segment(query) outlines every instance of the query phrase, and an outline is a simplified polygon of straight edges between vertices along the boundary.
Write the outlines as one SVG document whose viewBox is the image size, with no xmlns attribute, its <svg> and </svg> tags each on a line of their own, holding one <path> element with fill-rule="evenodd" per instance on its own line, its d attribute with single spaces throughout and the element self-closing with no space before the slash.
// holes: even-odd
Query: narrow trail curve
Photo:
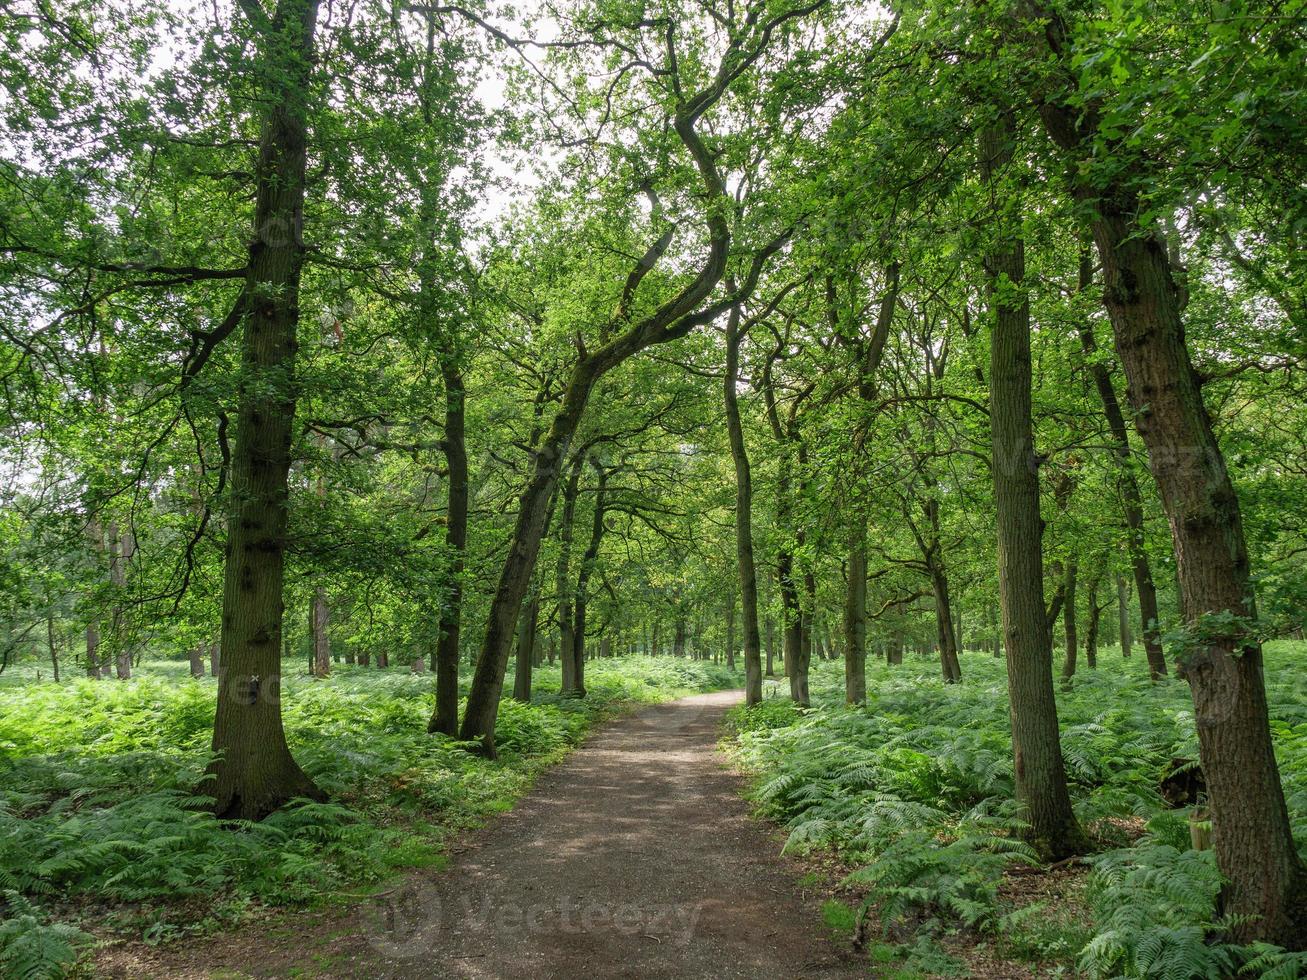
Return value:
<svg viewBox="0 0 1307 980">
<path fill-rule="evenodd" d="M 771 828 L 749 817 L 736 775 L 728 771 L 716 749 L 722 715 L 741 695 L 722 691 L 655 706 L 602 726 L 560 765 L 547 772 L 511 812 L 492 822 L 444 870 L 416 873 L 392 893 L 351 914 L 352 929 L 333 932 L 325 949 L 309 937 L 320 929 L 307 928 L 296 943 L 245 946 L 245 955 L 206 957 L 209 970 L 221 965 L 239 975 L 270 976 L 313 963 L 311 975 L 475 980 L 575 978 L 824 978 L 869 976 L 868 968 L 827 934 L 817 902 L 799 894 L 796 866 L 778 856 L 779 840 Z"/>
<path fill-rule="evenodd" d="M 439 963 L 458 978 L 638 977 L 643 978 L 775 978 L 867 976 L 826 937 L 817 908 L 800 900 L 794 869 L 777 857 L 777 838 L 749 816 L 735 776 L 725 769 L 715 747 L 723 712 L 740 698 L 738 692 L 721 692 L 656 706 L 602 727 L 447 870 L 414 881 L 376 921 L 369 944 L 379 957 L 377 976 L 428 977 Z"/>
</svg>

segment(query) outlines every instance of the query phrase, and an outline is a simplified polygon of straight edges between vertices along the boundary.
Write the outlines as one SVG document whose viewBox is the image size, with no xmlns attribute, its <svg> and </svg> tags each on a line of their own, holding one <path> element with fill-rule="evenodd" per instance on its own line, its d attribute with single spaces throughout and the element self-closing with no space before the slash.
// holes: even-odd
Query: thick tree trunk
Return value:
<svg viewBox="0 0 1307 980">
<path fill-rule="evenodd" d="M 863 705 L 866 700 L 867 551 L 866 532 L 861 520 L 857 520 L 852 530 L 847 566 L 847 583 L 843 619 L 846 704 Z"/>
<path fill-rule="evenodd" d="M 675 625 L 673 652 L 673 656 L 679 658 L 684 657 L 686 645 L 686 625 L 683 619 L 678 618 Z"/>
<path fill-rule="evenodd" d="M 1255 609 L 1239 503 L 1203 401 L 1200 383 L 1190 359 L 1169 264 L 1156 238 L 1140 233 L 1128 216 L 1136 210 L 1100 201 L 1101 212 L 1093 227 L 1104 269 L 1105 299 L 1128 382 L 1129 395 L 1171 526 L 1184 614 L 1187 624 L 1211 624 L 1209 617 L 1235 616 L 1235 623 L 1225 627 L 1205 625 L 1181 661 L 1181 672 L 1191 687 L 1218 864 L 1228 883 L 1221 894 L 1223 912 L 1243 917 L 1231 931 L 1239 942 L 1268 941 L 1296 950 L 1307 946 L 1307 876 L 1294 845 L 1270 732 L 1260 643 L 1253 638 Z"/>
<path fill-rule="evenodd" d="M 990 379 L 990 402 L 1001 609 L 1005 638 L 1016 791 L 1032 844 L 1046 857 L 1057 859 L 1084 852 L 1087 844 L 1071 806 L 1060 742 L 1051 665 L 1051 637 L 1044 603 L 1038 461 L 1033 442 L 1031 407 L 1031 332 L 1029 302 L 1024 285 L 1024 250 L 1022 238 L 1012 230 L 1019 218 L 1012 214 L 1012 198 L 998 186 L 1012 153 L 1010 124 L 1002 119 L 983 128 L 979 142 L 981 174 L 990 195 L 993 241 L 985 261 L 993 319 Z"/>
<path fill-rule="evenodd" d="M 1104 303 L 1113 327 L 1115 348 L 1126 378 L 1128 395 L 1170 526 L 1184 619 L 1194 635 L 1178 664 L 1190 686 L 1218 866 L 1226 882 L 1220 897 L 1221 912 L 1237 917 L 1231 933 L 1237 942 L 1268 941 L 1297 951 L 1307 946 L 1307 874 L 1294 843 L 1270 732 L 1261 646 L 1256 637 L 1256 612 L 1240 506 L 1203 399 L 1201 382 L 1191 360 L 1181 314 L 1183 300 L 1158 233 L 1137 223 L 1142 206 L 1134 189 L 1144 173 L 1134 172 L 1106 188 L 1084 183 L 1073 188 L 1080 203 L 1092 214 L 1092 229 L 1103 271 Z M 1039 94 L 1039 111 L 1049 136 L 1068 156 L 1073 170 L 1088 158 L 1087 144 L 1098 137 L 1099 119 Z M 1058 59 L 1069 58 L 1063 23 L 1054 17 L 1047 22 L 1043 36 Z"/>
<path fill-rule="evenodd" d="M 448 471 L 446 542 L 451 558 L 448 595 L 442 605 L 439 626 L 440 633 L 432 666 L 436 675 L 436 703 L 427 731 L 453 736 L 457 733 L 459 662 L 462 608 L 464 560 L 467 536 L 469 496 L 469 479 L 465 437 L 465 384 L 452 353 L 447 353 L 440 363 L 445 394 L 445 422 L 444 449 Z"/>
<path fill-rule="evenodd" d="M 318 12 L 318 0 L 281 0 L 259 41 L 266 112 L 255 175 L 255 218 L 245 292 L 249 299 L 244 325 L 239 413 L 232 462 L 231 510 L 223 601 L 221 645 L 223 659 L 212 746 L 216 758 L 200 791 L 213 797 L 216 814 L 257 820 L 294 797 L 324 798 L 292 757 L 285 739 L 280 710 L 284 563 L 291 436 L 295 409 L 295 357 L 303 254 L 302 223 L 306 161 L 307 98 Z"/>
<path fill-rule="evenodd" d="M 202 678 L 205 674 L 205 668 L 203 656 L 204 644 L 200 643 L 193 646 L 188 650 L 189 659 L 190 675 L 194 678 Z"/>
<path fill-rule="evenodd" d="M 742 607 L 745 672 L 745 702 L 750 706 L 762 700 L 761 641 L 758 622 L 758 588 L 752 536 L 752 491 L 751 468 L 744 439 L 739 410 L 737 389 L 739 372 L 740 310 L 738 305 L 733 307 L 728 319 L 726 337 L 726 365 L 723 389 L 729 441 L 736 478 L 736 497 L 735 520 L 737 569 Z M 730 654 L 732 668 L 734 651 L 732 642 Z M 732 602 L 732 626 L 734 606 Z"/>
</svg>

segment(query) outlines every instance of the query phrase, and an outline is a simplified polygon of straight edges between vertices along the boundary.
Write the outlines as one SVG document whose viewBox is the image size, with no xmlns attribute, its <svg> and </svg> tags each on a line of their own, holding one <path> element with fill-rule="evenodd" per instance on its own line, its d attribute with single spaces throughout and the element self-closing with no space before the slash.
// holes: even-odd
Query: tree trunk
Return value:
<svg viewBox="0 0 1307 980">
<path fill-rule="evenodd" d="M 1087 609 L 1089 614 L 1085 645 L 1086 664 L 1091 669 L 1097 669 L 1097 651 L 1102 609 L 1098 602 L 1098 595 L 1101 573 L 1095 573 L 1088 586 L 1087 594 L 1088 602 Z"/>
<path fill-rule="evenodd" d="M 110 634 L 115 660 L 116 677 L 120 680 L 130 679 L 132 667 L 131 649 L 125 634 L 126 630 L 123 620 L 122 598 L 126 585 L 126 567 L 134 549 L 130 533 L 121 535 L 116 524 L 110 523 L 108 527 L 108 539 L 110 579 L 114 595 L 111 616 L 111 629 Z"/>
<path fill-rule="evenodd" d="M 598 462 L 590 460 L 598 476 L 590 538 L 582 558 L 576 586 L 572 653 L 574 685 L 570 692 L 575 697 L 585 697 L 584 673 L 586 656 L 586 620 L 588 609 L 588 585 L 596 565 L 605 527 L 607 470 Z"/>
<path fill-rule="evenodd" d="M 60 680 L 60 667 L 53 613 L 47 614 L 47 638 L 53 673 L 53 679 L 57 684 Z"/>
<path fill-rule="evenodd" d="M 956 643 L 956 633 L 952 617 L 952 608 L 947 577 L 944 570 L 937 560 L 932 560 L 931 580 L 935 603 L 937 635 L 942 675 L 945 683 L 955 683 L 961 680 L 961 672 Z M 934 545 L 938 549 L 938 541 Z"/>
<path fill-rule="evenodd" d="M 775 624 L 771 612 L 767 611 L 765 618 L 765 632 L 766 658 L 765 677 L 775 677 L 774 665 L 775 657 Z"/>
<path fill-rule="evenodd" d="M 188 650 L 189 659 L 190 675 L 194 678 L 202 678 L 205 674 L 205 668 L 203 656 L 204 644 L 198 643 Z"/>
<path fill-rule="evenodd" d="M 1295 950 L 1307 947 L 1307 876 L 1294 845 L 1270 732 L 1260 643 L 1254 637 L 1255 608 L 1239 504 L 1202 398 L 1200 383 L 1190 359 L 1168 261 L 1154 237 L 1140 233 L 1129 216 L 1135 213 L 1134 202 L 1104 202 L 1093 228 L 1104 268 L 1105 299 L 1128 382 L 1128 392 L 1171 526 L 1185 622 L 1202 625 L 1180 663 L 1193 697 L 1202 768 L 1207 783 L 1217 864 L 1228 883 L 1220 895 L 1222 912 L 1243 917 L 1231 931 L 1238 942 L 1269 941 Z M 1232 624 L 1218 626 L 1220 616 L 1236 617 Z"/>
<path fill-rule="evenodd" d="M 540 604 L 538 596 L 533 594 L 522 615 L 517 637 L 513 698 L 523 703 L 530 703 L 531 699 L 533 656 L 534 658 Z"/>
<path fill-rule="evenodd" d="M 1062 611 L 1064 632 L 1065 650 L 1062 678 L 1066 682 L 1072 679 L 1076 670 L 1078 643 L 1076 613 L 1078 564 L 1072 557 L 1067 563 L 1063 606 Z"/>
<path fill-rule="evenodd" d="M 329 676 L 331 664 L 331 648 L 328 630 L 330 612 L 324 588 L 317 587 L 314 591 L 310 612 L 312 651 L 313 649 L 312 670 L 313 676 L 320 679 Z"/>
<path fill-rule="evenodd" d="M 1151 675 L 1155 679 L 1166 676 L 1167 668 L 1161 644 L 1156 590 L 1144 542 L 1144 518 L 1141 492 L 1133 469 L 1127 428 L 1109 370 L 1103 363 L 1091 360 L 1090 368 L 1109 426 L 1118 462 L 1118 484 L 1127 526 L 1127 545 L 1139 603 L 1145 650 Z M 1079 328 L 1083 351 L 1092 357 L 1097 351 L 1092 325 L 1084 322 Z M 1092 279 L 1087 252 L 1081 259 L 1081 289 L 1087 289 Z M 1128 657 L 1129 643 L 1123 643 L 1123 650 Z"/>
<path fill-rule="evenodd" d="M 1132 651 L 1132 639 L 1129 608 L 1129 588 L 1124 576 L 1117 574 L 1115 577 L 1117 593 L 1119 642 L 1123 658 L 1130 658 Z"/>
<path fill-rule="evenodd" d="M 561 693 L 565 695 L 575 695 L 577 686 L 576 667 L 574 657 L 574 610 L 570 558 L 574 535 L 575 506 L 579 491 L 579 482 L 582 469 L 582 461 L 578 459 L 573 464 L 563 490 L 563 506 L 559 536 L 559 553 L 557 562 L 555 582 L 558 606 L 557 613 L 560 626 Z"/>
<path fill-rule="evenodd" d="M 992 242 L 984 262 L 993 317 L 990 375 L 990 403 L 1001 610 L 1005 638 L 1016 791 L 1032 844 L 1047 858 L 1058 859 L 1084 852 L 1087 842 L 1072 810 L 1061 749 L 1051 666 L 1051 637 L 1044 603 L 1038 459 L 1033 442 L 1031 410 L 1031 332 L 1029 302 L 1024 286 L 1024 243 L 1012 226 L 1020 226 L 1010 194 L 998 185 L 1013 154 L 1010 121 L 1004 118 L 983 128 L 979 141 L 981 174 L 990 196 Z"/>
<path fill-rule="evenodd" d="M 867 560 L 865 527 L 860 519 L 855 521 L 852 531 L 847 566 L 847 582 L 843 622 L 846 702 L 851 705 L 860 705 L 866 702 L 866 642 Z"/>
<path fill-rule="evenodd" d="M 318 0 L 281 0 L 259 39 L 265 111 L 254 183 L 256 189 L 254 231 L 247 274 L 239 412 L 232 461 L 231 509 L 223 600 L 221 647 L 223 657 L 212 746 L 216 758 L 200 791 L 213 797 L 215 812 L 222 817 L 259 819 L 294 797 L 325 798 L 291 756 L 283 730 L 280 707 L 280 665 L 290 448 L 295 406 L 294 369 L 303 253 L 302 224 L 306 159 L 307 99 L 318 10 Z"/>
<path fill-rule="evenodd" d="M 685 655 L 686 641 L 686 625 L 683 619 L 678 618 L 675 625 L 673 652 L 673 656 L 680 658 Z"/>
<path fill-rule="evenodd" d="M 726 640 L 726 660 L 728 668 L 733 670 L 735 663 L 735 621 L 736 605 L 733 595 L 727 607 Z"/>
<path fill-rule="evenodd" d="M 449 352 L 440 360 L 445 396 L 445 420 L 444 449 L 448 471 L 446 545 L 451 555 L 450 581 L 447 599 L 442 605 L 439 626 L 440 634 L 432 667 L 436 674 L 436 706 L 427 727 L 429 732 L 455 736 L 457 732 L 459 663 L 464 567 L 469 507 L 468 466 L 465 437 L 465 408 L 466 392 L 462 374 L 454 360 L 455 354 Z"/>
<path fill-rule="evenodd" d="M 1157 231 L 1137 223 L 1141 208 L 1133 180 L 1137 173 L 1104 188 L 1084 183 L 1075 188 L 1077 198 L 1092 213 L 1092 229 L 1103 271 L 1104 303 L 1113 327 L 1115 348 L 1126 377 L 1128 395 L 1170 525 L 1184 618 L 1193 635 L 1178 663 L 1191 688 L 1203 773 L 1206 780 L 1217 864 L 1226 882 L 1219 900 L 1222 913 L 1237 917 L 1231 933 L 1237 942 L 1267 941 L 1295 950 L 1307 947 L 1307 874 L 1295 848 L 1269 726 L 1261 646 L 1256 637 L 1255 606 L 1239 503 L 1202 397 L 1201 382 L 1189 355 L 1181 312 L 1182 300 Z M 1066 152 L 1073 169 L 1087 156 L 1086 142 L 1097 138 L 1098 119 L 1051 100 L 1041 100 L 1039 110 L 1049 137 Z M 1061 21 L 1051 20 L 1043 35 L 1057 58 L 1067 58 Z"/>
<path fill-rule="evenodd" d="M 737 304 L 732 309 L 728 319 L 726 335 L 726 365 L 723 389 L 729 441 L 736 477 L 736 498 L 735 519 L 737 568 L 742 606 L 745 673 L 745 703 L 750 706 L 762 700 L 761 644 L 758 622 L 758 589 L 752 537 L 752 491 L 751 470 L 739 412 L 737 387 L 739 373 L 740 309 Z M 733 669 L 734 650 L 732 642 L 729 654 Z M 732 601 L 732 626 L 734 605 Z"/>
</svg>

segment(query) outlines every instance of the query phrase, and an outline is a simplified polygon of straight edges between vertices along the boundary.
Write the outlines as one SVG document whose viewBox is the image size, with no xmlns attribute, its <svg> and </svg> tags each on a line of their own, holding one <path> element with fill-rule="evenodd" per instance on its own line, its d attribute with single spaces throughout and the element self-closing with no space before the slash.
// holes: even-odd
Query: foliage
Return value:
<svg viewBox="0 0 1307 980">
<path fill-rule="evenodd" d="M 967 681 L 949 686 L 911 666 L 870 665 L 867 707 L 844 707 L 841 675 L 825 664 L 814 677 L 814 708 L 802 712 L 780 699 L 733 711 L 730 749 L 754 779 L 750 795 L 761 811 L 789 828 L 788 849 L 832 848 L 855 869 L 848 877 L 888 936 L 927 931 L 931 921 L 993 935 L 1016 954 L 1078 967 L 1093 977 L 1225 977 L 1237 972 L 1294 976 L 1302 957 L 1269 947 L 1243 948 L 1224 943 L 1214 909 L 1220 879 L 1209 852 L 1192 851 L 1186 810 L 1170 810 L 1157 789 L 1175 759 L 1196 759 L 1196 739 L 1187 690 L 1179 681 L 1151 684 L 1134 663 L 1104 650 L 1100 666 L 1058 692 L 1063 744 L 1077 815 L 1111 849 L 1092 858 L 1085 903 L 1093 920 L 1086 935 L 1072 926 L 1042 941 L 1031 926 L 1046 910 L 1013 904 L 1002 889 L 1006 870 L 1035 860 L 1021 842 L 1011 798 L 1011 759 L 1007 744 L 1007 709 L 1001 661 L 974 654 L 965 659 Z M 1307 720 L 1304 716 L 1304 680 L 1293 664 L 1305 653 L 1303 643 L 1280 641 L 1267 647 L 1267 675 L 1276 743 L 1296 838 L 1307 851 Z M 1145 818 L 1143 836 L 1124 835 L 1121 827 Z"/>
<path fill-rule="evenodd" d="M 530 785 L 536 773 L 575 744 L 593 724 L 626 705 L 737 685 L 738 674 L 710 662 L 615 658 L 590 664 L 586 700 L 558 697 L 556 672 L 541 670 L 538 697 L 529 705 L 506 701 L 499 717 L 500 762 L 490 762 L 463 751 L 455 741 L 424 733 L 432 696 L 429 674 L 341 668 L 327 681 L 297 679 L 287 685 L 284 708 L 289 738 L 306 768 L 334 796 L 332 804 L 300 801 L 259 822 L 218 823 L 194 794 L 205 766 L 216 681 L 179 676 L 173 665 L 146 663 L 140 677 L 115 685 L 91 681 L 0 689 L 0 887 L 60 902 L 79 895 L 105 904 L 132 903 L 176 905 L 169 918 L 174 931 L 196 926 L 185 920 L 185 898 L 278 905 L 313 903 L 347 886 L 377 882 L 400 868 L 433 863 L 449 836 L 506 807 Z"/>
</svg>

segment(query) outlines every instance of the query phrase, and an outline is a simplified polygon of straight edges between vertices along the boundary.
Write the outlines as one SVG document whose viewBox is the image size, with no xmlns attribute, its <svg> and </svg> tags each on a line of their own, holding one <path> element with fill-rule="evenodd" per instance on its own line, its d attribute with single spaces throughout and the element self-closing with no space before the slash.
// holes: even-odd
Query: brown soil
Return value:
<svg viewBox="0 0 1307 980">
<path fill-rule="evenodd" d="M 603 726 L 561 765 L 548 772 L 512 812 L 495 821 L 443 870 L 418 872 L 384 895 L 343 911 L 283 914 L 238 933 L 185 942 L 158 951 L 135 945 L 106 950 L 97 964 L 99 975 L 122 977 L 216 978 L 300 976 L 390 978 L 753 978 L 757 980 L 869 976 L 869 965 L 822 925 L 818 894 L 805 893 L 796 883 L 802 867 L 778 856 L 780 842 L 773 829 L 749 817 L 737 776 L 726 770 L 715 746 L 722 714 L 740 695 L 715 693 L 654 707 Z"/>
</svg>

